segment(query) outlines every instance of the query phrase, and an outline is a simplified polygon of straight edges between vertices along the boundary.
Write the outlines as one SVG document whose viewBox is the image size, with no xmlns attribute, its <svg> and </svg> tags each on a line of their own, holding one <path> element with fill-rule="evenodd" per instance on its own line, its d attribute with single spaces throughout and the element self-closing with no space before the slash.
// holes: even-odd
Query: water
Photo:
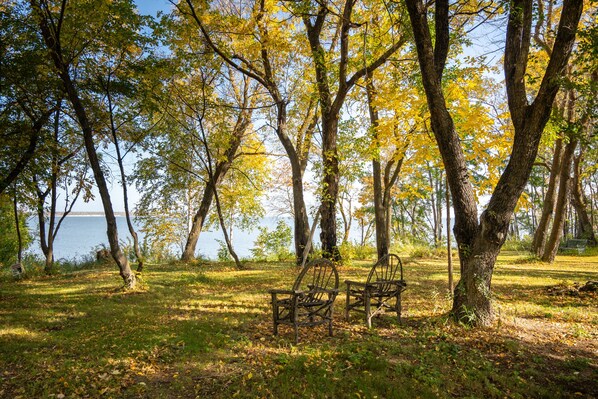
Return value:
<svg viewBox="0 0 598 399">
<path fill-rule="evenodd" d="M 64 220 L 59 231 L 54 244 L 55 259 L 79 260 L 90 255 L 94 258 L 96 250 L 102 246 L 109 247 L 106 232 L 106 222 L 104 216 L 67 216 Z M 255 229 L 246 231 L 237 229 L 233 231 L 233 246 L 239 257 L 251 257 L 251 250 L 259 233 L 258 226 L 264 226 L 271 230 L 275 229 L 279 218 L 273 217 L 267 217 L 262 219 Z M 224 242 L 224 238 L 220 230 L 202 231 L 197 246 L 197 254 L 210 259 L 217 259 L 219 244 L 217 240 Z M 120 241 L 126 243 L 132 243 L 124 216 L 116 216 Z M 38 231 L 37 219 L 31 218 L 28 222 L 31 233 L 35 235 Z M 41 255 L 41 250 L 37 239 L 31 246 L 29 251 Z M 139 224 L 134 222 L 135 229 L 140 234 Z M 290 225 L 291 220 L 283 219 Z M 143 239 L 142 234 L 139 241 Z M 181 250 L 177 249 L 179 255 Z"/>
</svg>

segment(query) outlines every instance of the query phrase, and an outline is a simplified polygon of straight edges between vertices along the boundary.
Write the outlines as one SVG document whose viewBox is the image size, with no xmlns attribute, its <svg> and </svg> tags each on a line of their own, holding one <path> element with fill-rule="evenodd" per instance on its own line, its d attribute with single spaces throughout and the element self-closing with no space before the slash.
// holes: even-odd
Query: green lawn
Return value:
<svg viewBox="0 0 598 399">
<path fill-rule="evenodd" d="M 35 277 L 15 283 L 6 272 L 0 280 L 0 398 L 41 398 L 45 397 L 160 398 L 258 398 L 405 398 L 468 397 L 473 398 L 598 397 L 598 297 L 594 292 L 575 296 L 550 294 L 546 287 L 598 279 L 598 257 L 558 257 L 556 264 L 526 263 L 524 256 L 505 254 L 498 259 L 493 285 L 498 320 L 492 328 L 470 329 L 452 323 L 444 316 L 451 306 L 446 290 L 445 260 L 406 260 L 404 270 L 409 289 L 403 295 L 404 322 L 400 326 L 390 314 L 374 321 L 374 329 L 368 330 L 357 316 L 348 323 L 341 319 L 344 295 L 336 300 L 335 337 L 328 338 L 325 327 L 300 330 L 300 345 L 294 345 L 291 330 L 282 326 L 278 337 L 272 337 L 268 288 L 289 288 L 297 271 L 288 264 L 249 264 L 250 270 L 236 271 L 229 265 L 148 265 L 140 291 L 126 293 L 119 289 L 121 282 L 115 267 L 107 266 L 49 277 Z M 366 278 L 368 262 L 356 262 L 340 269 L 341 280 Z"/>
</svg>

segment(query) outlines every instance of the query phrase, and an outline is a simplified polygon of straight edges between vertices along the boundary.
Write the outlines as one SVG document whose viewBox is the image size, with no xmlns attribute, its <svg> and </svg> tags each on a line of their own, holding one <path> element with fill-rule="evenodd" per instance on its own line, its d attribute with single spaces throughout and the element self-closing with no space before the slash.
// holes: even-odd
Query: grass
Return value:
<svg viewBox="0 0 598 399">
<path fill-rule="evenodd" d="M 278 337 L 272 337 L 268 288 L 289 288 L 297 272 L 289 264 L 249 264 L 250 270 L 236 271 L 229 265 L 204 263 L 195 265 L 148 265 L 141 288 L 134 292 L 121 292 L 119 275 L 111 265 L 15 282 L 6 275 L 0 278 L 0 398 L 66 398 L 77 397 L 110 398 L 257 398 L 437 398 L 461 397 L 478 398 L 521 398 L 598 397 L 598 296 L 593 292 L 576 297 L 550 295 L 545 287 L 598 279 L 598 257 L 560 256 L 553 265 L 525 261 L 525 254 L 505 253 L 499 258 L 492 283 L 498 319 L 493 328 L 473 329 L 454 324 L 445 317 L 451 303 L 446 291 L 445 261 L 416 259 L 405 262 L 405 276 L 409 284 L 403 298 L 404 320 L 401 326 L 390 315 L 374 320 L 374 329 L 368 330 L 357 316 L 348 323 L 342 319 L 343 296 L 337 299 L 334 337 L 328 337 L 324 328 L 301 329 L 299 346 L 293 344 L 292 332 L 283 326 Z M 341 280 L 366 278 L 368 261 L 341 267 Z"/>
</svg>

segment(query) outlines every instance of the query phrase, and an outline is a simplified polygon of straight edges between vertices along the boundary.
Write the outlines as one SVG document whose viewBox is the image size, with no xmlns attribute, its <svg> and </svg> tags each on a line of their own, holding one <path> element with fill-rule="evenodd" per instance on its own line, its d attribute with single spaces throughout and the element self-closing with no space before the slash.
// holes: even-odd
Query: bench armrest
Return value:
<svg viewBox="0 0 598 399">
<path fill-rule="evenodd" d="M 345 283 L 348 287 L 349 286 L 353 285 L 363 287 L 367 286 L 367 283 L 363 282 L 352 281 L 350 280 L 346 280 Z"/>
<path fill-rule="evenodd" d="M 403 280 L 379 280 L 372 282 L 368 283 L 368 285 L 375 285 L 390 284 L 405 285 L 406 287 L 406 282 Z"/>
<path fill-rule="evenodd" d="M 270 289 L 268 292 L 271 294 L 278 295 L 276 294 L 285 295 L 291 295 L 295 293 L 295 291 L 286 289 Z"/>
</svg>

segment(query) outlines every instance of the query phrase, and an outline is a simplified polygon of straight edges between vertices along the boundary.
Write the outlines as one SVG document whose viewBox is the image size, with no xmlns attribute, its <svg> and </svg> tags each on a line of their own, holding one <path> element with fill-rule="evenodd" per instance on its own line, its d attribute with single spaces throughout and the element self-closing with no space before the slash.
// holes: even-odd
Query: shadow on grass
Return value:
<svg viewBox="0 0 598 399">
<path fill-rule="evenodd" d="M 48 397 L 52 395 L 103 397 L 252 397 L 313 397 L 317 398 L 372 397 L 402 398 L 421 397 L 552 397 L 596 396 L 594 381 L 598 379 L 593 347 L 576 347 L 571 343 L 559 342 L 559 335 L 551 341 L 520 338 L 517 334 L 526 327 L 503 324 L 489 329 L 468 329 L 449 322 L 443 313 L 451 306 L 445 285 L 436 275 L 445 271 L 442 262 L 422 263 L 406 269 L 408 288 L 403 297 L 405 313 L 402 325 L 390 313 L 375 319 L 373 329 L 367 330 L 361 317 L 353 316 L 349 323 L 343 320 L 343 294 L 339 295 L 335 309 L 334 337 L 328 337 L 326 327 L 300 329 L 300 345 L 294 346 L 292 330 L 282 327 L 278 337 L 273 337 L 267 288 L 288 288 L 294 279 L 294 267 L 285 265 L 267 266 L 244 272 L 216 267 L 164 266 L 149 269 L 144 278 L 147 290 L 136 293 L 122 293 L 113 288 L 118 277 L 113 270 L 78 275 L 72 278 L 57 277 L 1 286 L 0 314 L 4 325 L 0 327 L 0 397 Z M 539 290 L 539 284 L 498 281 L 495 285 L 498 300 L 515 300 L 530 304 L 549 300 Z M 544 274 L 528 274 L 528 267 L 519 271 L 498 272 L 508 280 L 528 276 L 536 282 L 544 278 Z M 358 266 L 343 269 L 341 279 L 360 277 L 370 268 Z M 521 318 L 535 316 L 528 312 L 516 316 Z"/>
</svg>

